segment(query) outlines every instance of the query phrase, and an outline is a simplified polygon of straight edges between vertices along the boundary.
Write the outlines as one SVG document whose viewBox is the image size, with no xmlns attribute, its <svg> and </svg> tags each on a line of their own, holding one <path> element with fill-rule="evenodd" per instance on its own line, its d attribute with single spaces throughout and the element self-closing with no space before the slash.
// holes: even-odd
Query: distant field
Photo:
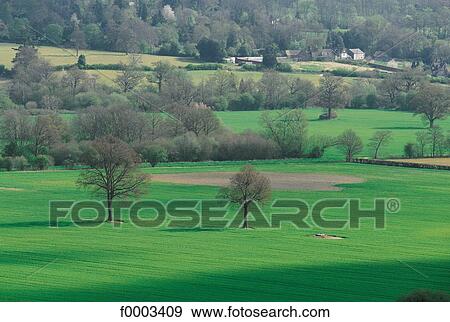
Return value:
<svg viewBox="0 0 450 322">
<path fill-rule="evenodd" d="M 370 71 L 374 70 L 374 68 L 362 66 L 357 66 L 349 64 L 346 64 L 338 62 L 314 61 L 309 61 L 305 62 L 297 62 L 291 63 L 295 70 L 312 71 L 318 71 L 316 72 L 325 71 L 330 71 L 338 69 L 352 70 L 363 71 Z"/>
<path fill-rule="evenodd" d="M 38 46 L 38 51 L 41 56 L 49 61 L 53 65 L 62 65 L 73 64 L 77 62 L 76 51 L 72 49 L 63 49 L 55 47 Z M 114 64 L 122 62 L 127 62 L 128 58 L 125 53 L 87 50 L 80 50 L 80 54 L 85 54 L 88 64 Z M 177 66 L 184 66 L 190 63 L 196 63 L 193 59 L 188 58 L 167 56 L 149 55 L 145 54 L 141 55 L 143 64 L 147 66 L 152 66 L 159 61 L 164 61 Z M 13 48 L 18 48 L 18 44 L 0 43 L 0 64 L 2 64 L 9 68 L 12 66 L 12 60 L 16 52 Z"/>
<path fill-rule="evenodd" d="M 415 142 L 415 132 L 426 129 L 420 117 L 406 112 L 374 110 L 363 110 L 347 109 L 337 110 L 338 118 L 330 121 L 319 121 L 318 116 L 322 113 L 322 109 L 316 108 L 306 109 L 305 113 L 309 121 L 309 132 L 312 134 L 323 134 L 335 136 L 347 129 L 353 129 L 361 136 L 366 146 L 369 139 L 376 130 L 392 130 L 394 139 L 391 144 L 382 151 L 382 155 L 387 156 L 399 156 L 403 155 L 403 148 L 406 143 L 411 142 Z M 262 111 L 247 111 L 243 112 L 217 112 L 219 117 L 225 125 L 234 131 L 239 132 L 249 129 L 256 131 L 260 131 L 261 127 L 259 122 Z M 450 130 L 450 119 L 437 122 L 445 130 Z M 337 151 L 330 151 L 330 157 L 336 156 Z M 366 147 L 363 154 L 369 156 L 369 149 Z M 275 110 L 270 113 L 277 113 Z"/>
</svg>

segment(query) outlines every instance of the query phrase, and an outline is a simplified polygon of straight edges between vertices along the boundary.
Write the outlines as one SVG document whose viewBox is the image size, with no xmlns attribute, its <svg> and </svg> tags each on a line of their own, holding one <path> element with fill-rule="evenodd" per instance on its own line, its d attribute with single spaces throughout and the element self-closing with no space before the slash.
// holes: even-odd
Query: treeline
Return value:
<svg viewBox="0 0 450 322">
<path fill-rule="evenodd" d="M 316 50 L 327 46 L 327 33 L 331 30 L 338 30 L 347 48 L 361 48 L 369 54 L 390 49 L 388 54 L 394 57 L 415 59 L 424 51 L 434 50 L 439 44 L 436 40 L 448 40 L 450 36 L 450 7 L 440 0 L 264 0 L 201 0 L 74 0 L 64 1 L 42 0 L 5 0 L 0 3 L 0 40 L 20 43 L 70 46 L 77 49 L 85 48 L 140 53 L 157 53 L 167 55 L 199 56 L 203 40 L 216 40 L 216 52 L 222 55 L 233 55 L 250 56 L 259 49 L 275 44 L 279 50 L 292 49 Z M 416 35 L 405 40 L 406 36 L 417 31 Z"/>
</svg>

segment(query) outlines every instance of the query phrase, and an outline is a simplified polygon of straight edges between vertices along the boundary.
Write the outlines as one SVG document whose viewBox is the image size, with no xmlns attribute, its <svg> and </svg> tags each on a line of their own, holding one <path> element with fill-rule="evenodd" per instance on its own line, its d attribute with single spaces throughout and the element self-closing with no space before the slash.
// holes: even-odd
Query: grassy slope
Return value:
<svg viewBox="0 0 450 322">
<path fill-rule="evenodd" d="M 0 187 L 12 187 L 25 189 L 24 191 L 0 191 L 0 300 L 110 300 L 114 301 L 171 300 L 312 300 L 372 300 L 379 301 L 396 300 L 399 296 L 418 288 L 439 289 L 450 292 L 450 259 L 448 249 L 450 238 L 450 208 L 448 203 L 450 172 L 360 165 L 318 163 L 259 165 L 259 166 L 259 170 L 298 172 L 316 172 L 349 174 L 364 177 L 368 182 L 348 186 L 341 192 L 275 192 L 273 197 L 295 197 L 312 201 L 326 197 L 343 197 L 362 198 L 368 206 L 373 197 L 399 197 L 402 202 L 402 212 L 388 216 L 387 229 L 375 231 L 368 220 L 360 230 L 329 231 L 316 229 L 300 231 L 285 225 L 281 230 L 170 231 L 162 229 L 138 229 L 127 223 L 119 230 L 106 225 L 99 228 L 76 228 L 69 224 L 57 229 L 48 228 L 47 206 L 50 199 L 82 199 L 90 196 L 86 193 L 78 190 L 74 184 L 78 171 L 35 173 L 0 173 Z M 153 183 L 145 197 L 167 200 L 171 198 L 213 198 L 216 194 L 217 188 L 174 185 Z M 198 167 L 190 166 L 183 168 L 166 168 L 146 169 L 147 172 L 200 171 L 236 170 L 235 166 Z M 338 241 L 313 239 L 309 235 L 320 231 L 345 235 L 347 239 Z M 343 217 L 342 212 L 328 213 L 333 217 Z"/>
<path fill-rule="evenodd" d="M 404 145 L 408 142 L 415 142 L 415 133 L 425 128 L 424 124 L 419 116 L 415 116 L 411 113 L 393 111 L 371 110 L 356 110 L 350 109 L 338 110 L 338 119 L 327 121 L 318 121 L 318 116 L 322 113 L 321 109 L 314 108 L 305 110 L 306 115 L 309 121 L 309 130 L 311 134 L 324 134 L 335 136 L 339 134 L 346 129 L 350 128 L 356 131 L 362 138 L 366 146 L 369 139 L 375 131 L 382 130 L 392 130 L 394 138 L 390 145 L 384 149 L 384 155 L 402 155 Z M 218 116 L 226 126 L 237 132 L 241 132 L 247 129 L 258 131 L 261 129 L 259 122 L 261 111 L 246 111 L 244 112 L 218 112 Z M 437 122 L 445 130 L 450 130 L 450 119 Z M 368 155 L 370 151 L 367 146 L 363 154 Z M 337 155 L 332 151 L 331 156 Z"/>
</svg>

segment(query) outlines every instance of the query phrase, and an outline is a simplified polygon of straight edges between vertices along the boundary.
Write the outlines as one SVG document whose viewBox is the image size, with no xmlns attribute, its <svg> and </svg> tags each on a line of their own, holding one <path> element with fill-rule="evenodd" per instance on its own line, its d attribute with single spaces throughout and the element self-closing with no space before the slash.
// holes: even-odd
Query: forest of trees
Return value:
<svg viewBox="0 0 450 322">
<path fill-rule="evenodd" d="M 413 59 L 426 56 L 431 59 L 437 52 L 448 51 L 448 41 L 450 37 L 450 8 L 446 0 L 236 0 L 67 0 L 60 1 L 45 0 L 1 0 L 0 5 L 0 41 L 34 44 L 58 45 L 76 48 L 104 49 L 126 52 L 195 56 L 199 55 L 198 46 L 202 39 L 214 40 L 225 55 L 252 55 L 256 50 L 275 44 L 280 50 L 291 49 L 316 49 L 325 47 L 329 31 L 334 30 L 349 48 L 360 48 L 370 54 L 387 49 L 398 43 L 389 53 L 393 57 Z M 416 32 L 413 37 L 406 37 Z"/>
</svg>

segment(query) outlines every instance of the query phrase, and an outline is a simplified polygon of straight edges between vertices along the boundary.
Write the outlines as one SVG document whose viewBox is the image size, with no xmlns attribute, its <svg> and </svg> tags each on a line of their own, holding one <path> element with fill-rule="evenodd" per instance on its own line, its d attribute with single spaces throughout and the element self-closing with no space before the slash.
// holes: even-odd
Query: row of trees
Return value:
<svg viewBox="0 0 450 322">
<path fill-rule="evenodd" d="M 330 147 L 339 147 L 348 162 L 363 149 L 362 140 L 357 134 L 350 130 L 337 137 L 308 134 L 308 123 L 301 109 L 281 111 L 277 113 L 263 113 L 260 121 L 262 132 L 258 133 L 248 131 L 240 134 L 233 133 L 223 128 L 213 111 L 205 106 L 183 107 L 183 113 L 163 114 L 158 112 L 142 113 L 133 108 L 116 106 L 106 107 L 91 107 L 76 114 L 70 120 L 66 120 L 56 113 L 33 116 L 23 109 L 17 109 L 4 111 L 1 118 L 0 135 L 5 143 L 2 153 L 5 162 L 2 167 L 7 169 L 44 168 L 51 164 L 67 166 L 86 165 L 92 151 L 89 147 L 89 143 L 108 136 L 116 138 L 129 146 L 142 160 L 154 166 L 160 162 L 180 161 L 274 159 L 279 158 L 321 158 Z M 449 140 L 439 127 L 432 127 L 413 147 L 416 156 L 424 156 L 429 152 L 433 156 L 448 154 Z M 392 140 L 392 133 L 388 131 L 377 131 L 369 141 L 368 146 L 374 158 L 378 158 L 385 148 Z M 413 156 L 410 151 L 406 156 Z"/>
<path fill-rule="evenodd" d="M 255 49 L 274 44 L 282 50 L 287 49 L 315 50 L 326 46 L 327 30 L 347 30 L 342 35 L 342 42 L 349 48 L 360 48 L 369 53 L 391 49 L 390 55 L 401 58 L 416 58 L 424 49 L 434 47 L 436 39 L 448 39 L 450 34 L 448 26 L 450 11 L 440 0 L 378 0 L 374 1 L 354 0 L 297 0 L 269 1 L 251 0 L 247 1 L 227 0 L 144 0 L 128 1 L 74 0 L 70 1 L 32 0 L 23 1 L 3 0 L 0 5 L 0 39 L 18 43 L 33 42 L 43 44 L 72 46 L 77 49 L 84 48 L 114 50 L 126 52 L 140 52 L 195 56 L 199 54 L 202 39 L 216 40 L 221 50 L 229 55 L 250 55 Z M 417 35 L 406 42 L 399 41 L 415 31 Z"/>
</svg>

